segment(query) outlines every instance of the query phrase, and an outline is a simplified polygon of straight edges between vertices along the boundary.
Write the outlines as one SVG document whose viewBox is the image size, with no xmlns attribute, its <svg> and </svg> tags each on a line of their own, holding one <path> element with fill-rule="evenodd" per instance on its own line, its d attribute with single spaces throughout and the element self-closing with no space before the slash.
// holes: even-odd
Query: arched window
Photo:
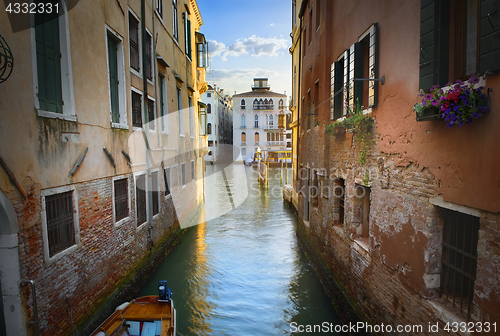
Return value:
<svg viewBox="0 0 500 336">
<path fill-rule="evenodd" d="M 241 101 L 240 105 L 241 109 L 245 109 L 247 107 L 245 106 L 246 104 L 244 99 L 241 99 Z"/>
<path fill-rule="evenodd" d="M 208 123 L 207 126 L 207 134 L 212 134 L 212 130 L 211 123 Z"/>
<path fill-rule="evenodd" d="M 264 103 L 263 99 L 260 99 L 259 102 L 259 109 L 264 109 Z"/>
<path fill-rule="evenodd" d="M 259 119 L 258 115 L 255 115 L 254 120 L 254 128 L 259 128 Z"/>
<path fill-rule="evenodd" d="M 266 126 L 269 125 L 269 117 L 266 113 Z"/>
<path fill-rule="evenodd" d="M 267 109 L 269 104 L 269 103 L 267 99 L 265 99 L 264 102 L 264 109 Z"/>
<path fill-rule="evenodd" d="M 246 117 L 245 115 L 241 115 L 241 128 L 246 128 Z"/>
<path fill-rule="evenodd" d="M 255 142 L 259 142 L 259 133 L 257 132 L 255 132 Z"/>
<path fill-rule="evenodd" d="M 253 107 L 254 109 L 258 109 L 259 107 L 258 108 L 259 103 L 257 99 L 254 99 L 253 103 Z"/>
<path fill-rule="evenodd" d="M 273 114 L 269 115 L 269 126 L 273 126 L 274 122 L 273 115 L 271 115 Z"/>
<path fill-rule="evenodd" d="M 247 133 L 243 132 L 241 134 L 241 142 L 244 143 L 246 142 L 246 134 Z"/>
<path fill-rule="evenodd" d="M 271 109 L 275 108 L 274 107 L 274 104 L 273 99 L 270 99 L 269 102 L 268 108 Z"/>
<path fill-rule="evenodd" d="M 284 105 L 282 104 L 284 104 L 283 99 L 280 99 L 279 104 L 279 109 L 283 109 Z"/>
<path fill-rule="evenodd" d="M 211 113 L 211 104 L 207 104 L 207 113 Z"/>
</svg>

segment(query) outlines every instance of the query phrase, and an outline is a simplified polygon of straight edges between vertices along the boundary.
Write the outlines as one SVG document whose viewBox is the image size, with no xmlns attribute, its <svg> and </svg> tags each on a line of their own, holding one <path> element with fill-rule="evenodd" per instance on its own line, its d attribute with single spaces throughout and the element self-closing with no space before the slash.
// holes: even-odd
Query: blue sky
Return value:
<svg viewBox="0 0 500 336">
<path fill-rule="evenodd" d="M 291 39 L 289 35 L 291 31 L 291 0 L 197 0 L 203 21 L 203 25 L 200 30 L 209 42 L 209 48 L 211 56 L 211 73 L 207 75 L 207 82 L 224 89 L 227 94 L 233 95 L 235 91 L 239 93 L 250 91 L 254 77 L 268 77 L 271 90 L 277 92 L 291 94 L 291 56 L 288 51 L 291 44 Z"/>
</svg>

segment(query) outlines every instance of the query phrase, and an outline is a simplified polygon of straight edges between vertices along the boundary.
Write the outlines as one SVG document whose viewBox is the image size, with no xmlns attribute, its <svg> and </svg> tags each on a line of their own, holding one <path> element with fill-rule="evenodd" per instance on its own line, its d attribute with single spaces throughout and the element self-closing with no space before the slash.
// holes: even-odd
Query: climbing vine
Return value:
<svg viewBox="0 0 500 336">
<path fill-rule="evenodd" d="M 347 130 L 351 130 L 355 134 L 354 139 L 359 149 L 359 163 L 365 166 L 368 153 L 372 143 L 372 136 L 371 132 L 373 120 L 369 115 L 363 114 L 363 106 L 360 106 L 359 100 L 357 98 L 355 107 L 353 111 L 346 103 L 348 111 L 347 117 L 341 120 L 337 120 L 326 127 L 326 133 L 332 135 L 344 133 Z"/>
</svg>

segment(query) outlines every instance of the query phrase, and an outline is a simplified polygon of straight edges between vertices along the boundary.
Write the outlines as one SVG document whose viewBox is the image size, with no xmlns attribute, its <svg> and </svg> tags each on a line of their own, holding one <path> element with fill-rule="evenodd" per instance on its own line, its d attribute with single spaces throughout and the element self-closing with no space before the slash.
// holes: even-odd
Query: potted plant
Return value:
<svg viewBox="0 0 500 336">
<path fill-rule="evenodd" d="M 429 93 L 425 93 L 421 90 L 418 96 L 423 97 L 422 101 L 414 105 L 413 109 L 417 115 L 417 121 L 439 118 L 445 119 L 447 127 L 452 127 L 455 125 L 461 126 L 471 123 L 472 121 L 488 113 L 488 99 L 487 94 L 483 93 L 484 87 L 475 88 L 475 85 L 479 82 L 479 78 L 473 74 L 467 82 L 459 80 L 450 85 L 448 83 L 446 89 L 437 85 L 431 88 Z"/>
</svg>

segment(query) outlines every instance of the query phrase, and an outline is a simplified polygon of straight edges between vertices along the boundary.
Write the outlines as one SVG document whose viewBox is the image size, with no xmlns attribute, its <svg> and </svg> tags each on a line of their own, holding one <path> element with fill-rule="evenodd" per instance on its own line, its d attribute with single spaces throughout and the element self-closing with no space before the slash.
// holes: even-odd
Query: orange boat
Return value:
<svg viewBox="0 0 500 336">
<path fill-rule="evenodd" d="M 166 289 L 166 281 L 160 281 L 158 296 L 149 296 L 138 298 L 117 307 L 114 313 L 91 334 L 91 336 L 173 336 L 176 334 L 176 314 L 173 301 L 170 297 L 171 293 L 169 289 Z"/>
</svg>

